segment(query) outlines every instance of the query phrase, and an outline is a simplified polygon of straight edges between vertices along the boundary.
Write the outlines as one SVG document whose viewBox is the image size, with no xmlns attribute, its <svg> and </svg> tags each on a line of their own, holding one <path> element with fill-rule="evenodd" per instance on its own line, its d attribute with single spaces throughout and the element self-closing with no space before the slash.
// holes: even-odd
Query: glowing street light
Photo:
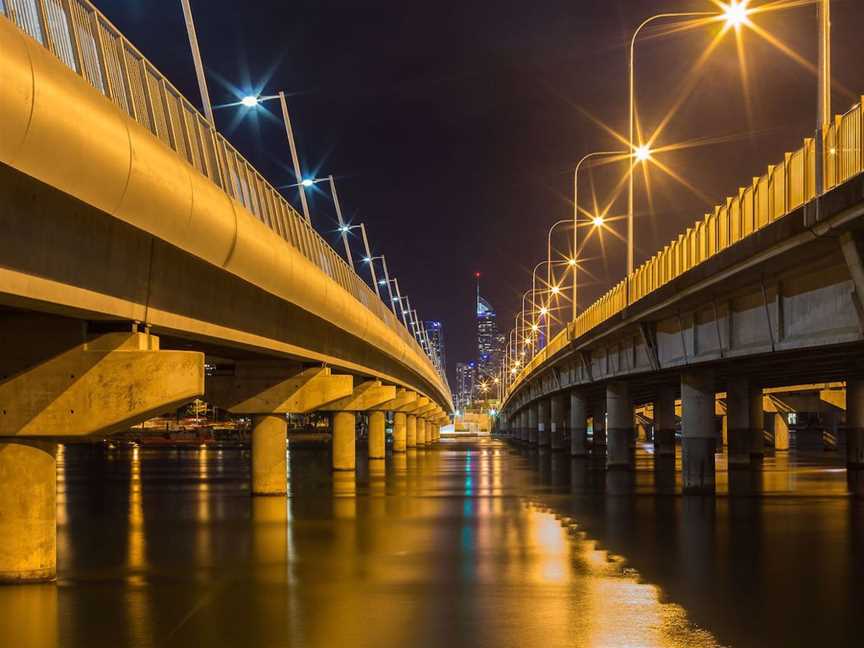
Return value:
<svg viewBox="0 0 864 648">
<path fill-rule="evenodd" d="M 559 286 L 557 285 L 553 285 L 551 289 L 551 293 L 556 296 L 560 294 L 561 290 Z"/>
<path fill-rule="evenodd" d="M 601 216 L 597 215 L 599 216 L 594 216 L 591 220 L 592 224 L 596 227 L 601 227 L 605 224 L 605 219 Z"/>
<path fill-rule="evenodd" d="M 241 99 L 240 103 L 245 107 L 249 108 L 256 107 L 259 102 L 259 97 L 250 95 L 249 96 L 245 96 Z"/>
<path fill-rule="evenodd" d="M 643 21 L 634 31 L 630 42 L 628 66 L 629 89 L 628 142 L 632 156 L 639 162 L 644 162 L 650 159 L 651 149 L 646 145 L 637 145 L 635 139 L 636 92 L 635 83 L 635 52 L 637 37 L 645 27 L 655 21 L 673 18 L 713 18 L 726 21 L 727 27 L 739 27 L 747 22 L 747 17 L 751 10 L 747 7 L 749 0 L 729 0 L 728 4 L 723 6 L 722 12 L 670 12 L 657 14 Z M 634 175 L 632 167 L 628 175 L 627 228 L 627 277 L 634 271 Z M 629 304 L 629 284 L 627 299 Z"/>
<path fill-rule="evenodd" d="M 572 263 L 574 271 L 571 302 L 572 300 L 572 320 L 575 321 L 577 317 L 578 303 L 578 283 L 575 271 L 579 255 L 578 238 L 579 206 L 579 173 L 583 164 L 592 158 L 607 157 L 622 157 L 626 158 L 630 155 L 630 151 L 596 151 L 583 156 L 576 165 L 574 172 L 573 220 L 573 252 L 574 256 Z M 592 220 L 593 224 L 598 227 L 603 224 L 602 216 L 595 216 Z"/>
<path fill-rule="evenodd" d="M 635 149 L 634 154 L 635 159 L 640 162 L 644 162 L 650 160 L 652 152 L 648 145 L 640 145 Z"/>
<path fill-rule="evenodd" d="M 723 16 L 727 29 L 736 29 L 749 22 L 749 15 L 751 11 L 748 7 L 749 0 L 730 0 L 729 4 L 724 6 L 723 11 Z"/>
</svg>

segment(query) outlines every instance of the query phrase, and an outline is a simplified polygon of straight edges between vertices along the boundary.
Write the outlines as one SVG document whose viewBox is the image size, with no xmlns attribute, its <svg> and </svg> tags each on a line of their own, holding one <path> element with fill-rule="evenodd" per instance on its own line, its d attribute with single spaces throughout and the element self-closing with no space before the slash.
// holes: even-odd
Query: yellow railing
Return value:
<svg viewBox="0 0 864 648">
<path fill-rule="evenodd" d="M 8 17 L 21 29 L 48 49 L 66 65 L 195 168 L 296 248 L 314 264 L 392 328 L 410 345 L 420 349 L 412 334 L 366 283 L 290 204 L 119 31 L 112 23 L 87 0 L 0 0 L 0 14 Z"/>
<path fill-rule="evenodd" d="M 765 174 L 753 181 L 688 229 L 585 310 L 531 359 L 520 371 L 508 388 L 504 400 L 538 367 L 568 344 L 637 301 L 723 250 L 817 197 L 817 156 L 815 139 L 807 138 L 800 149 L 792 153 L 787 153 L 779 164 L 770 166 Z M 829 190 L 864 171 L 862 156 L 862 111 L 860 103 L 843 115 L 838 116 L 823 134 L 823 175 L 824 191 Z"/>
</svg>

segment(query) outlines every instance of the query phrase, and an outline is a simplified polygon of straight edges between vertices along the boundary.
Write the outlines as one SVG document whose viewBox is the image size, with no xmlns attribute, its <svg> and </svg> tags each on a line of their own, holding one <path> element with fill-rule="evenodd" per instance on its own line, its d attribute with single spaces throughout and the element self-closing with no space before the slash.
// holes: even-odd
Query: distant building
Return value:
<svg viewBox="0 0 864 648">
<path fill-rule="evenodd" d="M 477 338 L 477 370 L 483 376 L 490 378 L 498 376 L 503 360 L 503 351 L 505 344 L 504 335 L 500 333 L 497 324 L 496 314 L 493 307 L 487 300 L 480 296 L 479 283 L 479 273 L 477 273 L 476 314 Z"/>
<path fill-rule="evenodd" d="M 442 322 L 433 320 L 426 320 L 424 325 L 427 332 L 430 344 L 430 350 L 442 374 L 446 376 L 446 360 L 445 345 Z"/>
<path fill-rule="evenodd" d="M 471 404 L 477 379 L 477 366 L 475 362 L 470 362 L 466 363 L 456 363 L 456 384 L 455 405 L 457 409 L 463 411 Z"/>
</svg>

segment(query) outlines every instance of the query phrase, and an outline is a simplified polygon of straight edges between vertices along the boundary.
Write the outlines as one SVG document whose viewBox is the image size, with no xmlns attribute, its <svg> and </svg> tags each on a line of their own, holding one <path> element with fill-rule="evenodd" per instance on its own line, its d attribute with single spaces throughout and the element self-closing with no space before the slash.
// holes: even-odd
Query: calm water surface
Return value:
<svg viewBox="0 0 864 648">
<path fill-rule="evenodd" d="M 386 471 L 361 459 L 357 476 L 331 476 L 325 450 L 290 450 L 290 498 L 250 498 L 248 452 L 236 449 L 105 449 L 68 446 L 60 457 L 58 525 L 59 579 L 56 585 L 0 588 L 0 646 L 376 646 L 484 646 L 552 648 L 558 646 L 861 646 L 864 617 L 864 504 L 848 497 L 845 471 L 831 454 L 767 457 L 762 472 L 720 473 L 718 498 L 682 497 L 671 465 L 655 468 L 651 457 L 642 449 L 636 473 L 609 472 L 565 456 L 516 450 L 493 440 L 446 441 L 437 448 L 387 460 Z"/>
</svg>

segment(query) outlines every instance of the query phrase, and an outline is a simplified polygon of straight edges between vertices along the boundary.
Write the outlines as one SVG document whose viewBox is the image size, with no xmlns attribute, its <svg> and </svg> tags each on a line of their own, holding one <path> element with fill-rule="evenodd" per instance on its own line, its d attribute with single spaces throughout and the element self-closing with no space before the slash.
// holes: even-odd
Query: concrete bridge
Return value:
<svg viewBox="0 0 864 648">
<path fill-rule="evenodd" d="M 453 405 L 447 382 L 399 319 L 308 223 L 88 1 L 0 3 L 0 262 L 0 581 L 52 580 L 56 569 L 56 443 L 99 439 L 201 396 L 234 414 L 252 416 L 252 493 L 286 493 L 286 413 L 332 412 L 334 470 L 354 470 L 356 416 L 369 416 L 369 458 L 384 458 L 386 416 L 392 416 L 394 452 L 434 442 Z"/>
<path fill-rule="evenodd" d="M 861 256 L 864 203 L 860 104 L 824 131 L 821 148 L 811 139 L 697 223 L 572 321 L 527 363 L 507 386 L 498 430 L 520 441 L 563 450 L 569 435 L 569 452 L 578 457 L 590 453 L 585 429 L 593 429 L 592 452 L 603 457 L 609 469 L 633 467 L 635 409 L 652 411 L 656 456 L 675 452 L 676 402 L 680 400 L 684 491 L 713 493 L 718 431 L 717 393 L 722 392 L 730 467 L 747 466 L 764 451 L 763 416 L 765 389 L 811 383 L 846 382 L 846 423 L 839 431 L 850 468 L 864 468 L 864 273 Z"/>
</svg>

